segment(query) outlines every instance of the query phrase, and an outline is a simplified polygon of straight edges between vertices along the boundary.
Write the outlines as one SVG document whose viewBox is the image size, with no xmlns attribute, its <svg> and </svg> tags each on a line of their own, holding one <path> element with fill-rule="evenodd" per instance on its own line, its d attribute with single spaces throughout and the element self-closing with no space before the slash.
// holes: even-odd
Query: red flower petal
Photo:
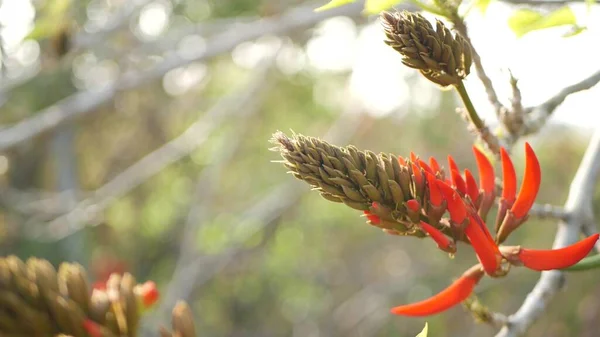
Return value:
<svg viewBox="0 0 600 337">
<path fill-rule="evenodd" d="M 379 225 L 381 222 L 381 220 L 377 215 L 373 214 L 369 211 L 365 211 L 367 210 L 363 211 L 365 215 L 370 222 L 375 225 Z"/>
<path fill-rule="evenodd" d="M 397 315 L 414 316 L 423 316 L 432 315 L 447 310 L 465 300 L 472 292 L 475 286 L 482 277 L 482 273 L 477 273 L 475 274 L 467 272 L 454 282 L 448 287 L 448 288 L 428 299 L 415 303 L 396 307 L 391 309 L 391 312 Z"/>
<path fill-rule="evenodd" d="M 447 160 L 448 160 L 449 168 L 452 172 L 452 170 L 460 171 L 457 165 L 452 156 L 448 155 Z"/>
<path fill-rule="evenodd" d="M 437 244 L 439 248 L 443 250 L 447 250 L 451 247 L 452 243 L 452 241 L 438 229 L 423 221 L 420 222 L 421 228 L 426 231 Z"/>
<path fill-rule="evenodd" d="M 473 151 L 475 155 L 476 160 L 479 172 L 480 180 L 480 186 L 484 191 L 485 194 L 490 195 L 494 195 L 495 181 L 494 170 L 492 165 L 487 157 L 477 148 L 473 145 Z"/>
<path fill-rule="evenodd" d="M 467 211 L 464 203 L 462 199 L 458 193 L 450 186 L 444 182 L 439 180 L 435 180 L 437 185 L 444 196 L 444 198 L 447 202 L 447 208 L 449 212 L 452 221 L 459 224 L 463 222 L 467 215 Z"/>
<path fill-rule="evenodd" d="M 519 258 L 523 264 L 527 268 L 539 271 L 558 269 L 566 268 L 576 263 L 585 257 L 593 248 L 600 235 L 598 234 L 594 234 L 572 245 L 563 248 L 551 250 L 532 250 L 522 248 L 519 253 Z"/>
<path fill-rule="evenodd" d="M 451 172 L 452 183 L 455 188 L 464 195 L 465 194 L 467 194 L 467 189 L 466 184 L 461 175 L 459 171 L 452 169 Z"/>
<path fill-rule="evenodd" d="M 415 212 L 420 212 L 420 204 L 417 200 L 413 199 L 406 201 L 406 203 L 407 207 L 411 210 Z"/>
<path fill-rule="evenodd" d="M 423 186 L 423 178 L 421 170 L 413 161 L 411 164 L 415 181 L 417 186 Z"/>
<path fill-rule="evenodd" d="M 102 336 L 102 332 L 100 329 L 99 325 L 95 322 L 89 319 L 85 319 L 82 324 L 82 326 L 91 337 L 100 337 Z"/>
<path fill-rule="evenodd" d="M 515 202 L 512 207 L 511 210 L 515 217 L 518 218 L 525 216 L 533 204 L 538 193 L 541 181 L 541 171 L 539 162 L 533 150 L 529 144 L 525 142 L 526 156 L 526 161 L 525 172 L 521 188 Z"/>
<path fill-rule="evenodd" d="M 402 166 L 406 166 L 406 161 L 402 156 L 398 156 L 398 160 L 400 165 Z"/>
<path fill-rule="evenodd" d="M 499 265 L 501 259 L 501 255 L 497 245 L 493 241 L 490 241 L 491 236 L 485 232 L 487 228 L 483 229 L 481 225 L 472 217 L 470 217 L 470 221 L 465 230 L 465 234 L 469 239 L 476 254 L 486 273 L 492 275 L 495 273 Z"/>
<path fill-rule="evenodd" d="M 479 189 L 475 180 L 475 179 L 472 174 L 468 169 L 465 169 L 465 175 L 467 195 L 471 198 L 472 202 L 476 202 L 479 197 Z"/>
<path fill-rule="evenodd" d="M 425 172 L 429 187 L 429 199 L 431 203 L 431 205 L 436 206 L 440 206 L 443 200 L 443 197 L 436 182 L 437 181 L 436 177 L 432 174 L 428 172 Z"/>
<path fill-rule="evenodd" d="M 514 202 L 516 193 L 516 189 L 517 181 L 515 169 L 513 164 L 507 152 L 503 147 L 500 150 L 503 174 L 503 184 L 502 197 L 510 206 Z"/>
<path fill-rule="evenodd" d="M 144 308 L 148 308 L 152 306 L 157 301 L 159 297 L 159 293 L 157 288 L 155 282 L 151 281 L 147 281 L 141 286 L 140 290 L 140 294 L 142 297 L 142 301 Z"/>
<path fill-rule="evenodd" d="M 440 165 L 434 157 L 430 157 L 429 159 L 430 165 L 434 173 L 434 175 L 441 171 Z"/>
<path fill-rule="evenodd" d="M 418 161 L 418 157 L 416 156 L 414 152 L 411 151 L 410 154 L 410 160 L 414 163 L 416 163 Z"/>
<path fill-rule="evenodd" d="M 429 172 L 433 174 L 435 174 L 431 167 L 426 163 L 422 160 L 418 159 L 418 161 L 417 161 L 419 165 L 425 172 Z"/>
</svg>

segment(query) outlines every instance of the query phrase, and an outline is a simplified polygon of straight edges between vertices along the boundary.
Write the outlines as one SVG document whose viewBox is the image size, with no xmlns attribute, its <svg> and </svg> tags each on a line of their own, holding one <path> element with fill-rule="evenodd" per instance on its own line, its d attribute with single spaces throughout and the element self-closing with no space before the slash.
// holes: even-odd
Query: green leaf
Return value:
<svg viewBox="0 0 600 337">
<path fill-rule="evenodd" d="M 561 270 L 568 271 L 583 271 L 600 268 L 600 254 L 596 254 L 585 258 L 580 261 L 576 264 L 570 267 Z"/>
<path fill-rule="evenodd" d="M 545 15 L 529 9 L 522 9 L 517 11 L 509 18 L 508 23 L 510 27 L 517 36 L 520 37 L 532 31 L 565 25 L 576 25 L 576 18 L 573 12 L 569 7 L 565 6 Z"/>
<path fill-rule="evenodd" d="M 325 5 L 315 9 L 316 13 L 317 12 L 323 11 L 342 6 L 343 5 L 354 2 L 356 0 L 331 0 L 330 2 Z"/>
<path fill-rule="evenodd" d="M 383 11 L 391 8 L 395 5 L 403 1 L 404 0 L 366 0 L 364 11 L 364 13 L 369 15 L 376 14 L 377 14 Z"/>
<path fill-rule="evenodd" d="M 428 335 L 428 323 L 426 322 L 424 327 L 423 330 L 415 337 L 427 337 Z"/>
<path fill-rule="evenodd" d="M 477 0 L 475 4 L 475 6 L 482 12 L 480 13 L 485 13 L 488 7 L 492 0 Z"/>
<path fill-rule="evenodd" d="M 71 0 L 54 0 L 47 3 L 44 7 L 40 9 L 41 14 L 40 18 L 36 20 L 34 28 L 25 38 L 28 39 L 40 40 L 51 36 L 64 27 L 59 23 L 64 23 L 69 10 L 71 7 Z"/>
</svg>

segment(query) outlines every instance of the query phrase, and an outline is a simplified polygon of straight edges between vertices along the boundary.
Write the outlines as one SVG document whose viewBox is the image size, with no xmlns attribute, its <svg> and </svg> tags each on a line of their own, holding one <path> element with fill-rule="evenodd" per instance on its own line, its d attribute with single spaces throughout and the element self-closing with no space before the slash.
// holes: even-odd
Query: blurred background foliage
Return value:
<svg viewBox="0 0 600 337">
<path fill-rule="evenodd" d="M 360 148 L 406 155 L 412 150 L 424 157 L 453 155 L 462 167 L 476 168 L 470 149 L 474 138 L 454 110 L 459 105 L 453 93 L 439 90 L 410 70 L 372 70 L 403 83 L 400 101 L 366 100 L 356 88 L 368 88 L 359 75 L 370 70 L 342 60 L 328 60 L 326 45 L 337 41 L 324 39 L 324 27 L 349 33 L 352 39 L 368 36 L 367 44 L 356 44 L 356 61 L 366 47 L 378 53 L 386 53 L 376 19 L 360 16 L 360 3 L 321 13 L 312 12 L 319 4 L 292 0 L 142 0 L 42 1 L 2 0 L 3 44 L 0 128 L 0 255 L 39 256 L 54 262 L 77 261 L 91 270 L 97 282 L 113 271 L 131 271 L 139 280 L 155 279 L 163 295 L 162 302 L 145 322 L 147 336 L 166 320 L 176 299 L 185 298 L 193 307 L 199 332 L 206 336 L 415 336 L 426 320 L 391 316 L 388 309 L 394 305 L 419 300 L 444 288 L 476 260 L 472 252 L 462 249 L 452 261 L 430 241 L 390 236 L 366 225 L 356 210 L 326 201 L 285 173 L 268 141 L 274 131 L 283 129 L 320 137 L 341 145 L 352 143 Z M 600 328 L 600 288 L 596 272 L 572 274 L 566 289 L 532 329 L 529 336 L 593 336 Z M 553 123 L 531 139 L 543 165 L 543 181 L 539 202 L 562 205 L 589 136 L 588 131 Z M 508 313 L 515 311 L 540 275 L 516 268 L 507 279 L 484 279 L 476 293 L 493 310 Z M 476 323 L 461 307 L 428 319 L 430 336 L 493 336 L 494 328 Z M 511 237 L 510 243 L 539 248 L 551 246 L 557 221 L 533 219 Z M 19 122 L 28 129 L 32 120 L 44 131 L 13 142 Z M 521 143 L 513 151 L 518 172 L 523 169 Z"/>
</svg>

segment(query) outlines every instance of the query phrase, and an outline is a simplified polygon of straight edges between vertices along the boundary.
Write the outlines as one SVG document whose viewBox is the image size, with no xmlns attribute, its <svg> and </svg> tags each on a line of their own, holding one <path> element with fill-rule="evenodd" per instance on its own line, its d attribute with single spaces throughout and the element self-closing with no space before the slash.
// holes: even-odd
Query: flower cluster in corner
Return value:
<svg viewBox="0 0 600 337">
<path fill-rule="evenodd" d="M 272 139 L 283 158 L 283 163 L 295 177 L 309 183 L 327 200 L 343 203 L 364 213 L 369 224 L 381 228 L 389 234 L 407 236 L 430 237 L 442 251 L 452 254 L 456 252 L 458 241 L 472 246 L 479 263 L 468 270 L 445 290 L 430 298 L 420 302 L 396 307 L 391 310 L 394 314 L 410 316 L 424 316 L 439 313 L 467 299 L 483 276 L 502 277 L 508 273 L 511 266 L 521 266 L 538 271 L 566 268 L 576 263 L 589 253 L 598 239 L 598 233 L 565 248 L 550 250 L 538 250 L 502 245 L 512 232 L 525 222 L 539 190 L 541 179 L 541 171 L 537 157 L 529 144 L 525 144 L 525 172 L 521 186 L 517 194 L 517 176 L 512 162 L 506 150 L 501 149 L 502 187 L 498 202 L 498 212 L 495 222 L 495 236 L 491 235 L 486 224 L 487 214 L 497 199 L 494 168 L 483 152 L 473 147 L 479 173 L 479 184 L 468 168 L 461 172 L 452 157 L 448 155 L 448 173 L 433 156 L 427 163 L 412 152 L 408 158 L 389 154 L 378 154 L 368 151 L 361 151 L 352 146 L 338 147 L 316 138 L 297 135 L 289 137 L 279 131 Z"/>
</svg>

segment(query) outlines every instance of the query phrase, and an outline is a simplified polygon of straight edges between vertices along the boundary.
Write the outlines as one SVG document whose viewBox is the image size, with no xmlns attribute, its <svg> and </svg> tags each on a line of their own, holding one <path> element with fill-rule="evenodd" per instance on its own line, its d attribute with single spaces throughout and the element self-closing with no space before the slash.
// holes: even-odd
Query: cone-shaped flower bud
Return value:
<svg viewBox="0 0 600 337">
<path fill-rule="evenodd" d="M 467 271 L 458 279 L 447 288 L 441 292 L 428 299 L 415 303 L 396 307 L 391 309 L 391 312 L 398 315 L 411 316 L 426 316 L 436 314 L 449 309 L 467 299 L 484 274 L 479 265 L 477 265 Z"/>
<path fill-rule="evenodd" d="M 472 61 L 471 47 L 465 39 L 457 33 L 454 37 L 451 32 L 441 21 L 437 21 L 435 29 L 431 23 L 420 14 L 405 11 L 401 12 L 383 12 L 381 18 L 386 36 L 385 43 L 392 47 L 403 56 L 402 63 L 409 67 L 417 69 L 427 78 L 433 82 L 442 86 L 457 85 L 469 74 Z"/>
<path fill-rule="evenodd" d="M 527 268 L 539 271 L 567 268 L 575 264 L 587 256 L 592 249 L 599 238 L 599 234 L 595 234 L 572 245 L 563 248 L 551 250 L 534 250 L 521 248 L 518 253 L 518 260 Z"/>
</svg>

